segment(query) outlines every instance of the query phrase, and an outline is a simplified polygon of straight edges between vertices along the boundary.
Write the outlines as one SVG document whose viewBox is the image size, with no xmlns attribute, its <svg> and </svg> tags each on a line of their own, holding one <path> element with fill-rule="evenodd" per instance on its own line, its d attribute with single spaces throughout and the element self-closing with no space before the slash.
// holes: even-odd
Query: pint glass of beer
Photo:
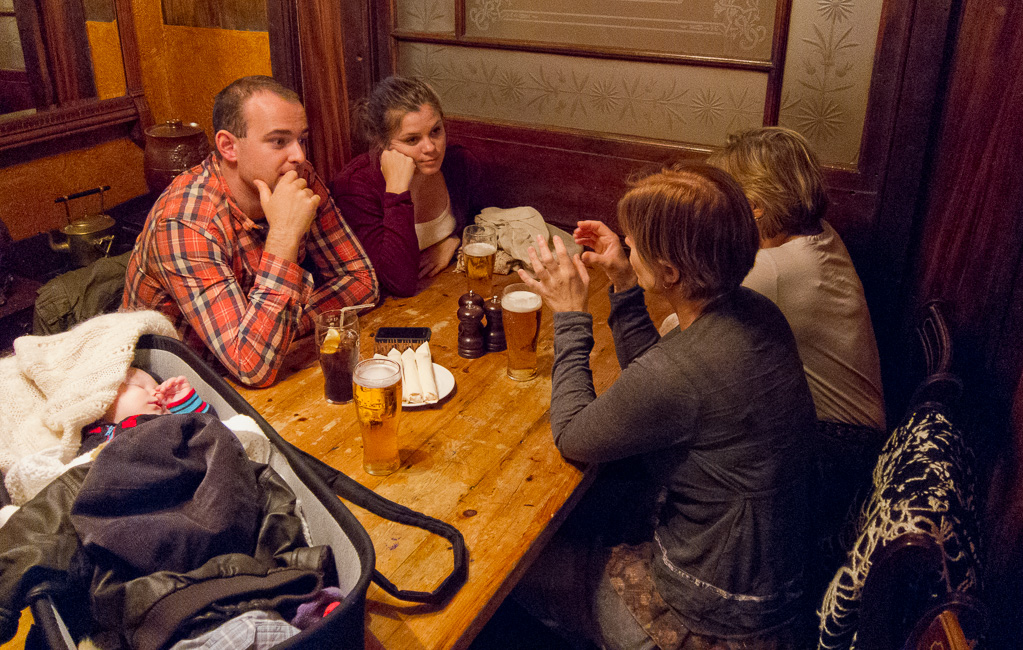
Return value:
<svg viewBox="0 0 1023 650">
<path fill-rule="evenodd" d="M 398 431 L 401 413 L 402 389 L 400 365 L 389 359 L 372 358 L 362 361 L 356 366 L 352 380 L 356 413 L 360 426 L 363 444 L 364 470 L 373 475 L 387 475 L 397 470 L 400 464 L 398 445 Z"/>
<path fill-rule="evenodd" d="M 504 289 L 501 302 L 503 324 L 507 346 L 508 364 L 508 376 L 515 380 L 522 381 L 533 379 L 537 374 L 537 345 L 541 315 L 542 298 L 524 283 L 510 284 Z"/>
<path fill-rule="evenodd" d="M 358 317 L 355 309 L 339 309 L 318 313 L 315 318 L 316 334 L 321 369 L 324 377 L 324 390 L 326 399 L 329 403 L 342 404 L 352 401 L 352 375 L 360 355 L 360 334 Z"/>
<path fill-rule="evenodd" d="M 493 279 L 494 263 L 497 250 L 497 238 L 496 231 L 492 226 L 484 225 L 468 225 L 463 232 L 463 252 L 468 283 L 468 290 L 474 292 L 487 300 L 493 296 Z"/>
</svg>

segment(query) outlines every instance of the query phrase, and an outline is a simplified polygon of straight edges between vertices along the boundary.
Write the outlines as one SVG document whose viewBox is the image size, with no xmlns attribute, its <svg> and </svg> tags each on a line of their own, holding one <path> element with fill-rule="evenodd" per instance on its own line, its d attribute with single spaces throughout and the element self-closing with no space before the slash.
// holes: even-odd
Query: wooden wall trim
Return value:
<svg viewBox="0 0 1023 650">
<path fill-rule="evenodd" d="M 102 102 L 86 101 L 77 102 L 39 114 L 5 122 L 5 136 L 0 146 L 0 152 L 39 142 L 52 137 L 82 133 L 95 127 L 129 123 L 138 119 L 134 101 L 129 97 L 120 97 Z"/>
<path fill-rule="evenodd" d="M 715 57 L 642 51 L 637 49 L 585 47 L 576 45 L 529 41 L 457 36 L 443 34 L 394 30 L 390 35 L 393 40 L 452 46 L 491 49 L 584 57 L 588 58 L 643 62 L 678 65 L 699 66 L 768 72 L 776 65 L 771 61 L 749 60 L 733 58 Z"/>
<path fill-rule="evenodd" d="M 777 125 L 779 117 L 785 64 L 788 42 L 788 25 L 790 21 L 792 0 L 783 0 L 777 4 L 771 55 L 771 65 L 768 74 L 764 113 L 764 125 Z"/>
<path fill-rule="evenodd" d="M 142 131 L 153 122 L 143 90 L 137 40 L 130 0 L 113 0 L 118 21 L 118 30 L 125 73 L 126 96 L 98 101 L 94 99 L 75 101 L 39 111 L 35 115 L 0 121 L 0 151 L 4 152 L 0 165 L 13 164 L 38 157 L 44 148 L 48 155 L 94 143 L 95 138 L 123 137 L 130 128 L 130 134 L 136 143 L 142 143 Z M 70 45 L 64 41 L 50 47 L 59 49 Z"/>
</svg>

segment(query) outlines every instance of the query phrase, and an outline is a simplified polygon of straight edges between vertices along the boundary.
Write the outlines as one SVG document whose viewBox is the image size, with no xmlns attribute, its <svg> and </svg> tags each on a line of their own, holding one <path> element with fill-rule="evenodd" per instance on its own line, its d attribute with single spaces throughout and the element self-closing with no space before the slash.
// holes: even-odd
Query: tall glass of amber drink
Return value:
<svg viewBox="0 0 1023 650">
<path fill-rule="evenodd" d="M 523 282 L 509 285 L 504 289 L 501 300 L 502 318 L 507 345 L 508 367 L 508 376 L 515 380 L 522 381 L 533 379 L 537 374 L 537 344 L 540 326 L 542 301 L 541 297 Z"/>
<path fill-rule="evenodd" d="M 325 398 L 329 403 L 338 404 L 349 403 L 352 399 L 352 375 L 360 356 L 360 334 L 358 317 L 355 309 L 338 309 L 318 313 L 315 318 L 316 334 L 321 369 L 324 377 L 324 386 Z"/>
<path fill-rule="evenodd" d="M 487 300 L 494 296 L 493 283 L 494 262 L 497 250 L 497 239 L 496 230 L 490 225 L 468 225 L 463 232 L 463 253 L 468 283 L 468 290 L 474 292 Z"/>
<path fill-rule="evenodd" d="M 357 418 L 361 429 L 363 444 L 364 470 L 371 475 L 387 475 L 397 470 L 400 464 L 398 445 L 398 432 L 401 414 L 402 391 L 401 370 L 397 363 L 388 359 L 373 358 L 362 361 L 356 366 L 352 381 Z"/>
</svg>

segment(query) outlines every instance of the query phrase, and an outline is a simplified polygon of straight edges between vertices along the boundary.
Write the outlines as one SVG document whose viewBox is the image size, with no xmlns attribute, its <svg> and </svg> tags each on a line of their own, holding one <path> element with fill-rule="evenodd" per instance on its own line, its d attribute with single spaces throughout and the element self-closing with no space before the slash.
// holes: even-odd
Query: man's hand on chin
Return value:
<svg viewBox="0 0 1023 650">
<path fill-rule="evenodd" d="M 306 180 L 300 177 L 297 171 L 291 169 L 279 178 L 273 190 L 263 181 L 258 179 L 253 181 L 260 195 L 260 202 L 269 227 L 264 250 L 273 254 L 296 262 L 302 238 L 309 229 L 316 215 L 321 198 L 309 188 Z"/>
</svg>

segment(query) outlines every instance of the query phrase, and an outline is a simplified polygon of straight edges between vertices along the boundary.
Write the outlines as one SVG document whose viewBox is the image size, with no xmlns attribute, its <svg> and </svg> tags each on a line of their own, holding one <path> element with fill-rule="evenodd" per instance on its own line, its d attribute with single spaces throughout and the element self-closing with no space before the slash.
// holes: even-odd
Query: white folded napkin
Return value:
<svg viewBox="0 0 1023 650">
<path fill-rule="evenodd" d="M 424 342 L 415 351 L 415 355 L 421 388 L 424 396 L 424 401 L 429 402 L 438 400 L 439 395 L 434 374 L 431 351 L 428 342 Z"/>
<path fill-rule="evenodd" d="M 422 388 L 420 383 L 419 372 L 416 365 L 416 354 L 410 347 L 400 354 L 403 367 L 403 395 L 407 397 L 408 403 L 413 404 L 421 403 L 424 401 Z"/>
</svg>

